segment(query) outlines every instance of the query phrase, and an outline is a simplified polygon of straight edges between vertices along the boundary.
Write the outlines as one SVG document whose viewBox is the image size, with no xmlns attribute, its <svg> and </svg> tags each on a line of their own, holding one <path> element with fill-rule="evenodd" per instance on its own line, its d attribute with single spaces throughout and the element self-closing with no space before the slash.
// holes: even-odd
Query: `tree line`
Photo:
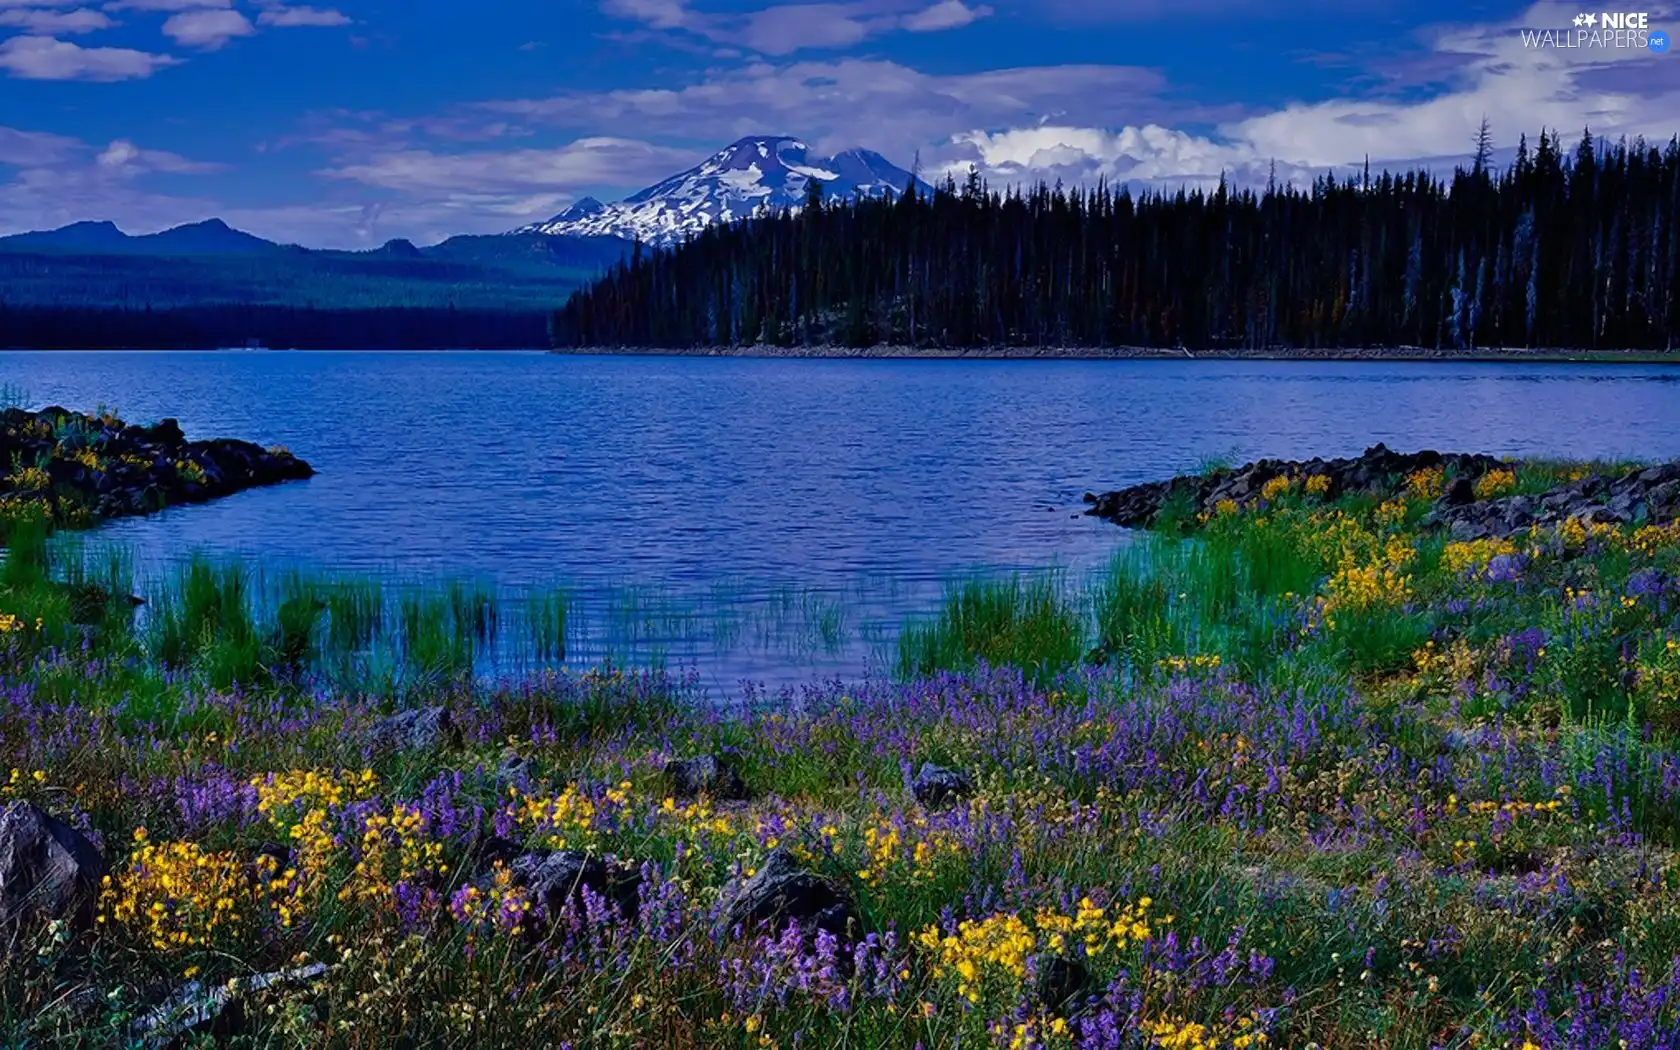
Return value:
<svg viewBox="0 0 1680 1050">
<path fill-rule="evenodd" d="M 0 300 L 0 348 L 37 349 L 181 349 L 239 347 L 254 344 L 275 348 L 318 349 L 488 349 L 544 347 L 549 341 L 548 314 L 540 311 L 516 312 L 428 307 L 389 307 L 374 309 L 321 309 L 259 304 L 216 304 L 158 309 L 121 307 L 9 305 Z"/>
<path fill-rule="evenodd" d="M 1136 346 L 1217 349 L 1412 347 L 1457 350 L 1498 347 L 1673 350 L 1680 326 L 1680 135 L 1661 145 L 1584 135 L 1571 152 L 1551 130 L 1519 144 L 1514 163 L 1495 171 L 1484 121 L 1473 161 L 1444 178 L 1423 170 L 1321 176 L 1307 189 L 1288 185 L 1132 194 L 1127 187 L 991 189 L 973 171 L 960 188 L 950 177 L 930 195 L 911 185 L 900 198 L 823 201 L 817 181 L 802 208 L 709 228 L 668 250 L 637 250 L 597 281 L 573 293 L 550 324 L 554 345 L 684 348 L 743 344 L 950 347 Z"/>
</svg>

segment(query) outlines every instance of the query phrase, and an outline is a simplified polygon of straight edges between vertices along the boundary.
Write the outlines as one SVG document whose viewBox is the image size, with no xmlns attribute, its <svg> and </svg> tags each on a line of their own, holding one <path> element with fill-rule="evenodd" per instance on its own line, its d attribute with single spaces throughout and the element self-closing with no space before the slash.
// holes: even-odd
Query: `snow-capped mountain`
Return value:
<svg viewBox="0 0 1680 1050">
<path fill-rule="evenodd" d="M 794 138 L 754 136 L 741 139 L 700 164 L 611 205 L 586 197 L 552 218 L 511 232 L 558 235 L 615 236 L 656 245 L 670 244 L 715 222 L 746 218 L 760 209 L 799 208 L 805 198 L 809 180 L 823 182 L 825 199 L 859 196 L 898 196 L 912 176 L 873 151 L 854 149 L 829 157 L 810 157 L 806 143 Z M 919 179 L 918 189 L 929 190 Z"/>
</svg>

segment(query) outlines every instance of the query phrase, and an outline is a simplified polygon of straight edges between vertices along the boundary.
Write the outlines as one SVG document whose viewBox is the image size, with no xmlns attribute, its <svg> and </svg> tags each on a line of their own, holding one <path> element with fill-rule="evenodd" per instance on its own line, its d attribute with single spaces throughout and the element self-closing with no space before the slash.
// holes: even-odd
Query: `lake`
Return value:
<svg viewBox="0 0 1680 1050">
<path fill-rule="evenodd" d="M 397 580 L 485 579 L 504 589 L 564 586 L 596 628 L 574 648 L 575 658 L 660 656 L 728 693 L 743 678 L 775 683 L 878 669 L 898 624 L 935 606 L 945 584 L 971 573 L 1058 568 L 1077 575 L 1105 562 L 1127 535 L 1082 514 L 1081 494 L 1186 472 L 1210 460 L 1355 455 L 1369 445 L 1563 457 L 1680 458 L 1680 369 L 1621 365 L 1176 361 L 806 360 L 510 353 L 221 352 L 0 353 L 0 383 L 22 388 L 31 406 L 112 407 L 132 422 L 177 416 L 190 438 L 229 436 L 288 446 L 318 469 L 318 478 L 103 526 L 93 542 L 127 544 L 145 571 L 194 551 L 255 556 L 265 565 Z"/>
</svg>

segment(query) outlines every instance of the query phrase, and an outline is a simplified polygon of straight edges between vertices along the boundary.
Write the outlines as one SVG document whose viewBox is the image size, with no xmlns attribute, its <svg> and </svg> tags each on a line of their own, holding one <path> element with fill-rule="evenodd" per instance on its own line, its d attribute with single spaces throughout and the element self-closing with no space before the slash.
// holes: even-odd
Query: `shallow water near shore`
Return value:
<svg viewBox="0 0 1680 1050">
<path fill-rule="evenodd" d="M 729 694 L 742 678 L 775 684 L 879 670 L 898 626 L 935 608 L 946 585 L 964 575 L 1061 568 L 1076 579 L 1126 544 L 1125 532 L 1082 515 L 1081 494 L 1168 476 L 1217 460 L 1352 455 L 1371 444 L 1540 457 L 1669 459 L 1680 456 L 1680 371 L 1635 365 L 1182 361 L 803 360 L 665 357 L 566 357 L 529 353 L 12 353 L 0 353 L 0 382 L 23 388 L 31 405 L 110 406 L 134 422 L 176 416 L 191 438 L 231 436 L 290 447 L 319 470 L 317 478 L 105 526 L 86 542 L 128 547 L 143 578 L 194 551 L 249 558 L 262 567 L 377 580 L 394 589 L 408 582 L 467 579 L 507 595 L 564 590 L 574 604 L 573 663 L 612 657 L 696 668 L 710 689 Z"/>
</svg>

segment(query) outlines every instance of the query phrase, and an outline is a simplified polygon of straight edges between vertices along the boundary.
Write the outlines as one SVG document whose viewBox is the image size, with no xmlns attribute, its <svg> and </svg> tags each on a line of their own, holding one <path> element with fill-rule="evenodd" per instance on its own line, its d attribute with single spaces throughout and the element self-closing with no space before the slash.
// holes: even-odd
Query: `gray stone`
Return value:
<svg viewBox="0 0 1680 1050">
<path fill-rule="evenodd" d="M 0 809 L 0 927 L 32 919 L 69 920 L 76 929 L 86 929 L 92 925 L 97 892 L 106 870 L 104 859 L 84 835 L 26 800 L 18 800 Z"/>
<path fill-rule="evenodd" d="M 447 707 L 437 707 L 410 709 L 385 718 L 374 724 L 370 734 L 371 742 L 376 749 L 404 751 L 423 751 L 459 744 L 460 734 Z"/>
<path fill-rule="evenodd" d="M 746 799 L 748 794 L 745 784 L 731 765 L 723 759 L 711 754 L 667 762 L 664 772 L 673 795 L 678 798 L 689 799 L 705 795 L 715 800 L 736 801 Z"/>
<path fill-rule="evenodd" d="M 1034 992 L 1040 1003 L 1051 1009 L 1063 1008 L 1089 989 L 1091 975 L 1083 962 L 1060 955 L 1040 956 L 1036 961 L 1036 972 L 1034 978 Z"/>
<path fill-rule="evenodd" d="M 731 899 L 725 914 L 726 927 L 763 928 L 776 933 L 794 923 L 808 932 L 822 930 L 843 939 L 848 935 L 852 917 L 852 902 L 845 892 L 821 876 L 800 868 L 791 854 L 782 846 L 770 852 L 754 875 L 744 881 Z"/>
<path fill-rule="evenodd" d="M 953 803 L 971 796 L 974 790 L 971 780 L 963 773 L 928 762 L 923 764 L 911 784 L 912 792 L 916 799 L 926 807 L 935 808 Z"/>
<path fill-rule="evenodd" d="M 640 867 L 629 863 L 607 861 L 578 850 L 560 850 L 523 854 L 508 864 L 514 885 L 526 889 L 550 919 L 558 915 L 568 902 L 581 901 L 585 889 L 613 903 L 625 917 L 634 920 L 639 911 Z"/>
</svg>

